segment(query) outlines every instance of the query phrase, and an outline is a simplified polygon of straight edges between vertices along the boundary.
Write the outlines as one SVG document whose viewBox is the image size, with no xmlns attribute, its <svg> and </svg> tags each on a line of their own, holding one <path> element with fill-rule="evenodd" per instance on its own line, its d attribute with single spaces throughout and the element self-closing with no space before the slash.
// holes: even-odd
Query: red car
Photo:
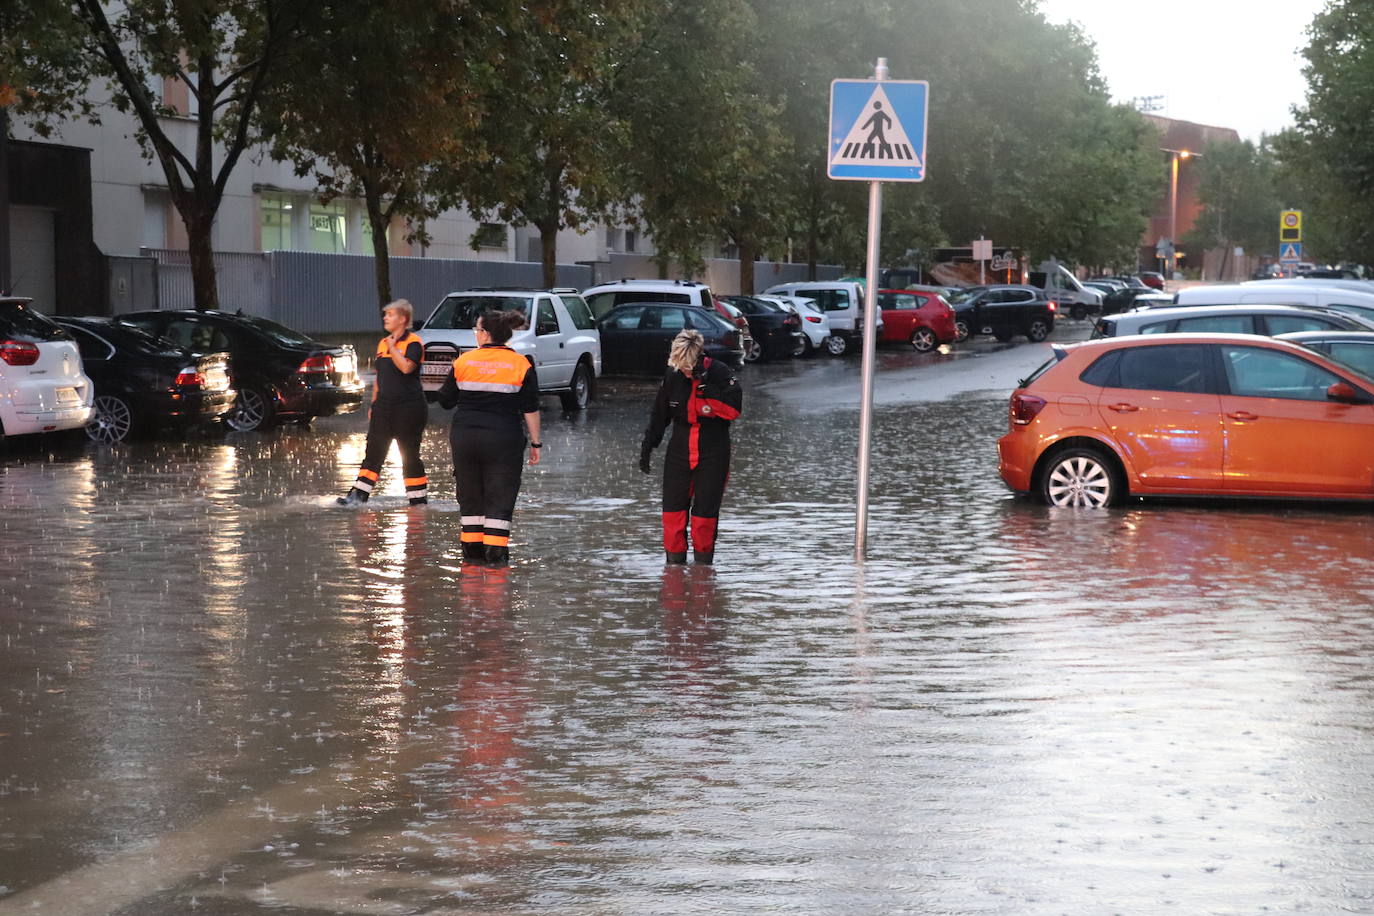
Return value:
<svg viewBox="0 0 1374 916">
<path fill-rule="evenodd" d="M 879 291 L 878 304 L 882 312 L 881 342 L 907 342 L 918 352 L 929 352 L 942 345 L 954 342 L 957 336 L 954 311 L 946 300 L 936 292 L 892 289 Z"/>
<path fill-rule="evenodd" d="M 1165 286 L 1165 279 L 1162 273 L 1146 271 L 1142 271 L 1137 275 L 1144 284 L 1152 289 L 1163 290 Z"/>
</svg>

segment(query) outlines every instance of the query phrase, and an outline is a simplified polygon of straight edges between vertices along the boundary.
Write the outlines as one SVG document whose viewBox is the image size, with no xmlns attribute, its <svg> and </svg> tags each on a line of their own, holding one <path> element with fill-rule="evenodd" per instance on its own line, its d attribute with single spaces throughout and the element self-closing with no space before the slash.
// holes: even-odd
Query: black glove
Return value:
<svg viewBox="0 0 1374 916">
<path fill-rule="evenodd" d="M 646 474 L 651 474 L 650 457 L 654 447 L 646 439 L 642 444 L 639 465 L 640 470 Z"/>
</svg>

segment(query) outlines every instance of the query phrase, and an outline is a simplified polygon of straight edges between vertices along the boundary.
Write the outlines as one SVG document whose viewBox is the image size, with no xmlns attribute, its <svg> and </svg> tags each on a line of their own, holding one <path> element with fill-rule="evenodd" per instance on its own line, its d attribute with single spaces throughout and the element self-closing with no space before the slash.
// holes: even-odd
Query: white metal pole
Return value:
<svg viewBox="0 0 1374 916">
<path fill-rule="evenodd" d="M 862 564 L 866 557 L 869 486 L 875 365 L 877 308 L 882 206 L 882 186 L 880 181 L 872 181 L 870 185 L 867 251 L 866 283 L 863 318 L 862 382 L 858 456 L 855 555 L 856 563 Z M 887 58 L 878 58 L 873 79 L 880 81 L 888 79 Z"/>
</svg>

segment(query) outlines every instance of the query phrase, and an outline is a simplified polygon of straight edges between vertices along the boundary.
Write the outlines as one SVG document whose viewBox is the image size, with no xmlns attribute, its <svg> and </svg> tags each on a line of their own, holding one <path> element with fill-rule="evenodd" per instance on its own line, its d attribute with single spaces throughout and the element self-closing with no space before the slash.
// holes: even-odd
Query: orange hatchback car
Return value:
<svg viewBox="0 0 1374 916">
<path fill-rule="evenodd" d="M 1000 475 L 1012 490 L 1037 496 L 1054 506 L 1102 508 L 1134 495 L 1345 499 L 1374 500 L 1374 381 L 1299 345 L 1252 335 L 1166 334 L 1121 337 L 1053 348 L 1053 357 L 1020 385 L 1010 400 L 1010 431 L 998 441 Z"/>
</svg>

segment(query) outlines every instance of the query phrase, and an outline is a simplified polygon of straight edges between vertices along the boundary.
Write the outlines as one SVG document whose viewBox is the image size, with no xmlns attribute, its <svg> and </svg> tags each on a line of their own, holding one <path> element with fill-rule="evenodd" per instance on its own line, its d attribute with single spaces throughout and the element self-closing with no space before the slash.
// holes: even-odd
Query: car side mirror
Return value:
<svg viewBox="0 0 1374 916">
<path fill-rule="evenodd" d="M 1328 400 L 1341 403 L 1354 404 L 1366 403 L 1367 399 L 1352 386 L 1344 382 L 1335 382 L 1326 389 L 1326 396 Z"/>
</svg>

